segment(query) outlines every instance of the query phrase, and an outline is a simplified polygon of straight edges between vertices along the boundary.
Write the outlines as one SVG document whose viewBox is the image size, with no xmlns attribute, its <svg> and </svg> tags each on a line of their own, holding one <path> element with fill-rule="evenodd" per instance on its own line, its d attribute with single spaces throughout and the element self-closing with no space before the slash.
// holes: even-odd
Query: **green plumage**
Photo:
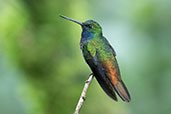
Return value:
<svg viewBox="0 0 171 114">
<path fill-rule="evenodd" d="M 83 31 L 82 32 L 81 36 L 80 47 L 81 49 L 85 60 L 90 67 L 92 71 L 100 85 L 106 93 L 108 95 L 113 99 L 116 101 L 117 101 L 117 96 L 116 98 L 115 91 L 116 91 L 123 101 L 129 102 L 131 99 L 128 91 L 126 87 L 121 78 L 119 67 L 116 58 L 116 54 L 114 50 L 107 40 L 103 37 L 102 33 L 102 29 L 100 25 L 96 22 L 92 20 L 88 20 L 88 21 L 82 23 L 69 18 L 64 16 L 60 16 L 62 17 L 69 20 L 73 21 L 81 25 Z"/>
</svg>

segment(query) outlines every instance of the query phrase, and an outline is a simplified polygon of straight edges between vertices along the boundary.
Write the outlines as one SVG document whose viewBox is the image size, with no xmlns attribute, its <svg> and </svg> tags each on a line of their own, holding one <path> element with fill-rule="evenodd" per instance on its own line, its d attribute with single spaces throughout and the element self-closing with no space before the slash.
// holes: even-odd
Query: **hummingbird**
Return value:
<svg viewBox="0 0 171 114">
<path fill-rule="evenodd" d="M 118 101 L 115 92 L 119 95 L 122 100 L 126 102 L 130 102 L 131 100 L 130 94 L 129 93 L 123 81 L 122 82 L 121 74 L 119 68 L 118 63 L 116 59 L 116 54 L 114 50 L 102 33 L 102 29 L 101 27 L 96 21 L 92 20 L 88 20 L 84 22 L 80 22 L 67 17 L 62 15 L 58 15 L 63 18 L 71 21 L 76 23 L 80 25 L 82 29 L 80 44 L 80 48 L 82 52 L 84 58 L 86 62 L 89 66 L 93 73 L 93 74 L 100 85 L 101 87 L 109 97 L 116 101 Z"/>
</svg>

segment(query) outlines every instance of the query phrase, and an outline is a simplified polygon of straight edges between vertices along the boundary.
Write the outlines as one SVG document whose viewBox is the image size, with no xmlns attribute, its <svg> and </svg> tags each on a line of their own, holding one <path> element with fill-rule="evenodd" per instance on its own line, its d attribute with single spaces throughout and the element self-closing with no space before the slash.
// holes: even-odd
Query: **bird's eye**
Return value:
<svg viewBox="0 0 171 114">
<path fill-rule="evenodd" d="M 86 27 L 89 27 L 87 28 L 92 29 L 93 27 L 93 25 L 91 24 L 87 24 Z"/>
</svg>

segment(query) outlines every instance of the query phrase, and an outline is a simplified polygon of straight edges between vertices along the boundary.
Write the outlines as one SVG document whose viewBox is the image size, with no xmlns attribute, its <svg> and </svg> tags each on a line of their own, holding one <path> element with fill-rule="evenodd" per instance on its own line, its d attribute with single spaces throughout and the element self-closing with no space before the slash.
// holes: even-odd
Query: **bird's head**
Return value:
<svg viewBox="0 0 171 114">
<path fill-rule="evenodd" d="M 100 25 L 95 21 L 94 20 L 90 20 L 83 22 L 83 23 L 69 18 L 65 16 L 61 15 L 59 16 L 63 18 L 64 18 L 73 22 L 77 23 L 77 24 L 81 25 L 81 26 L 83 30 L 83 32 L 85 32 L 87 34 L 94 35 L 92 36 L 97 35 L 101 35 L 102 33 L 102 29 Z"/>
<path fill-rule="evenodd" d="M 102 33 L 102 29 L 100 25 L 95 21 L 91 20 L 90 20 L 83 22 L 82 25 L 83 30 L 85 30 L 93 34 L 101 34 Z"/>
</svg>

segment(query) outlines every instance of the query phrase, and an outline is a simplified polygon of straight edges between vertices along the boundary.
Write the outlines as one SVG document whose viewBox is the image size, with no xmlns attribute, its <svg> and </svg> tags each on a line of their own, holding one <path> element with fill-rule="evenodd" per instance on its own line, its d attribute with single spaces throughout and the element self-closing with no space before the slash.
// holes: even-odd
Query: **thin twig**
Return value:
<svg viewBox="0 0 171 114">
<path fill-rule="evenodd" d="M 91 73 L 88 79 L 88 80 L 85 81 L 85 84 L 81 95 L 75 110 L 74 114 L 79 114 L 79 112 L 83 104 L 83 103 L 86 99 L 86 93 L 91 82 L 94 76 L 93 77 L 93 73 Z"/>
</svg>

